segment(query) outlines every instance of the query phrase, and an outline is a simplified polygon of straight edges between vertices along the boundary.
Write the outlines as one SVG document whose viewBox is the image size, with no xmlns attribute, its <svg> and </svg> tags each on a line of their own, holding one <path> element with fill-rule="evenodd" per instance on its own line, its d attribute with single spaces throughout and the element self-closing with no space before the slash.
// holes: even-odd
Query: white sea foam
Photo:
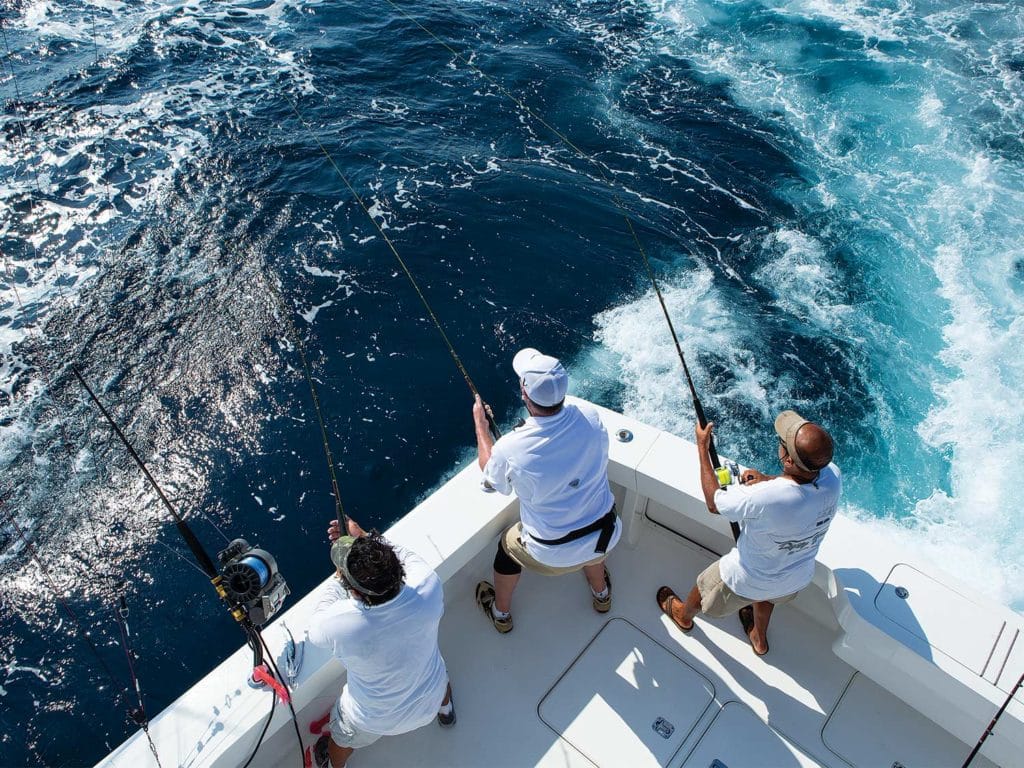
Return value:
<svg viewBox="0 0 1024 768">
<path fill-rule="evenodd" d="M 908 0 L 900 0 L 894 3 L 880 3 L 869 0 L 798 0 L 794 2 L 775 3 L 774 7 L 782 14 L 789 14 L 802 19 L 808 18 L 828 22 L 840 30 L 857 34 L 870 44 L 880 41 L 894 42 L 904 39 L 907 19 L 916 11 L 916 5 Z"/>
<path fill-rule="evenodd" d="M 1024 171 L 1019 154 L 1024 127 L 1024 81 L 1006 62 L 1021 55 L 1019 13 L 993 14 L 972 3 L 917 6 L 860 0 L 807 0 L 767 5 L 757 11 L 773 23 L 765 36 L 733 24 L 728 4 L 651 0 L 649 7 L 668 32 L 655 37 L 652 50 L 677 56 L 716 83 L 724 82 L 737 103 L 781 127 L 776 140 L 820 178 L 809 195 L 793 199 L 798 209 L 814 205 L 889 240 L 893 252 L 849 244 L 882 283 L 888 278 L 908 303 L 903 307 L 851 305 L 842 276 L 818 237 L 786 226 L 766 236 L 762 247 L 773 257 L 751 277 L 774 297 L 775 307 L 803 325 L 805 332 L 841 336 L 877 367 L 868 384 L 887 439 L 895 433 L 893 410 L 909 410 L 891 398 L 932 398 L 916 430 L 922 445 L 947 466 L 948 481 L 909 498 L 909 508 L 889 511 L 901 520 L 873 523 L 904 538 L 922 556 L 1019 610 L 1024 610 L 1024 515 L 1014 503 L 1009 478 L 1024 459 L 1024 413 L 1018 393 L 1024 389 L 1022 292 L 1006 283 L 1024 254 Z M 651 364 L 639 317 L 655 318 L 631 303 L 598 318 L 600 340 L 621 359 L 625 371 Z M 833 42 L 851 62 L 830 90 L 821 90 L 817 60 L 806 59 L 804 20 L 836 30 Z M 628 382 L 626 404 L 638 414 L 658 417 L 668 379 L 648 370 L 642 390 Z M 941 367 L 912 350 L 940 347 Z M 900 382 L 891 369 L 897 360 L 915 365 Z M 932 337 L 908 338 L 901 334 L 925 325 Z M 868 75 L 886 68 L 877 82 L 855 77 L 858 66 Z M 708 301 L 715 291 L 697 284 L 698 301 Z M 889 469 L 881 456 L 876 472 L 915 471 L 911 468 Z M 608 320 L 626 324 L 623 330 L 608 332 Z M 849 44 L 845 35 L 861 37 L 862 44 Z M 903 312 L 920 325 L 902 321 Z M 762 405 L 751 389 L 752 405 Z"/>
<path fill-rule="evenodd" d="M 334 302 L 333 300 L 328 300 L 320 304 L 313 306 L 308 310 L 299 314 L 307 323 L 312 324 L 314 323 L 318 313 L 323 309 L 333 306 Z"/>
<path fill-rule="evenodd" d="M 767 257 L 764 264 L 754 272 L 753 276 L 774 298 L 776 305 L 784 312 L 818 328 L 821 332 L 848 334 L 855 327 L 856 311 L 846 300 L 842 284 L 842 276 L 829 261 L 820 242 L 799 231 L 784 228 L 767 236 L 762 245 Z"/>
<path fill-rule="evenodd" d="M 929 533 L 929 544 L 935 551 L 956 550 L 960 555 L 949 562 L 967 565 L 994 593 L 1020 610 L 1024 609 L 1024 510 L 1019 506 L 1011 478 L 1024 461 L 1024 404 L 1019 396 L 1024 378 L 1024 357 L 1013 352 L 1024 349 L 1024 305 L 1018 301 L 1010 314 L 1001 316 L 975 279 L 960 246 L 941 245 L 934 265 L 942 283 L 940 291 L 949 304 L 953 321 L 942 329 L 946 345 L 940 356 L 955 375 L 935 384 L 936 402 L 919 428 L 922 439 L 932 446 L 951 453 L 951 494 L 938 490 L 918 504 L 915 513 Z"/>
<path fill-rule="evenodd" d="M 278 47 L 234 25 L 216 23 L 238 13 L 263 20 L 272 29 L 282 25 L 287 14 L 320 4 L 279 0 L 258 8 L 245 1 L 182 4 L 151 1 L 126 5 L 120 2 L 56 3 L 46 0 L 25 5 L 19 18 L 11 19 L 10 41 L 16 31 L 40 45 L 62 39 L 95 45 L 99 59 L 93 66 L 115 73 L 144 37 L 153 40 L 161 54 L 169 55 L 176 46 L 203 44 L 239 51 L 255 45 L 266 59 L 226 77 L 223 69 L 190 81 L 172 82 L 158 90 L 139 90 L 134 101 L 122 99 L 71 110 L 45 99 L 34 105 L 34 135 L 7 125 L 10 140 L 0 145 L 0 163 L 5 180 L 0 186 L 0 236 L 31 244 L 33 258 L 18 260 L 26 276 L 0 282 L 0 325 L 6 329 L 0 346 L 6 360 L 0 370 L 0 390 L 13 394 L 22 384 L 23 369 L 6 361 L 12 346 L 43 325 L 54 303 L 75 302 L 75 295 L 97 274 L 96 257 L 117 247 L 110 240 L 125 207 L 140 214 L 159 208 L 164 192 L 184 166 L 207 153 L 210 142 L 202 121 L 218 122 L 224 109 L 246 110 L 249 96 L 287 75 L 301 92 L 312 91 L 312 74 L 295 59 L 295 52 Z M 8 63 L 15 82 L 34 71 L 34 52 L 16 44 Z M 108 183 L 105 172 L 125 158 L 129 178 Z M 66 73 L 55 55 L 51 78 L 59 83 Z M 15 211 L 28 197 L 31 201 L 29 211 L 16 216 Z M 3 272 L 11 270 L 10 254 L 4 254 Z M 204 34 L 216 27 L 216 38 Z"/>
<path fill-rule="evenodd" d="M 594 357 L 580 362 L 584 371 L 601 379 L 619 380 L 624 388 L 623 409 L 629 415 L 677 434 L 688 435 L 693 431 L 694 415 L 678 357 L 657 299 L 651 291 L 632 301 L 601 313 L 594 319 L 597 326 L 595 337 L 605 349 L 593 352 Z M 734 378 L 719 394 L 721 400 L 751 404 L 767 418 L 771 374 L 758 365 L 757 356 L 750 351 L 756 344 L 749 319 L 730 310 L 716 288 L 711 270 L 699 267 L 661 290 L 698 389 L 707 390 L 707 373 L 699 361 L 702 354 L 726 360 Z"/>
</svg>

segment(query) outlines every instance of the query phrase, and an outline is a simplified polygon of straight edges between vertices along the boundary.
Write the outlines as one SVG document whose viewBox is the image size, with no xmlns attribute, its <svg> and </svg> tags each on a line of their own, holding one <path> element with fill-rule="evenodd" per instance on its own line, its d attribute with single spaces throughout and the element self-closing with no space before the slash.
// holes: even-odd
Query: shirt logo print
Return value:
<svg viewBox="0 0 1024 768">
<path fill-rule="evenodd" d="M 578 478 L 577 478 L 573 480 L 567 485 L 572 488 L 578 488 L 581 482 L 582 481 Z"/>
<path fill-rule="evenodd" d="M 791 554 L 795 552 L 799 552 L 809 548 L 817 544 L 824 538 L 825 532 L 819 531 L 807 538 L 775 542 L 779 550 Z"/>
</svg>

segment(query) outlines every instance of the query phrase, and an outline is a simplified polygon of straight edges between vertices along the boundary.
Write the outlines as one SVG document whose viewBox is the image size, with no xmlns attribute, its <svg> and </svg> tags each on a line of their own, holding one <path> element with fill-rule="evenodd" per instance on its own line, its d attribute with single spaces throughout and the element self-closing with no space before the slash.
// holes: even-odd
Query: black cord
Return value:
<svg viewBox="0 0 1024 768">
<path fill-rule="evenodd" d="M 277 697 L 275 692 L 271 691 L 271 705 L 270 712 L 265 722 L 262 730 L 250 756 L 241 768 L 247 768 L 255 757 L 262 743 L 274 715 Z"/>
<path fill-rule="evenodd" d="M 255 633 L 266 652 L 266 658 L 279 682 L 284 686 L 286 690 L 289 690 L 284 678 L 281 674 L 277 666 L 272 653 L 258 628 L 254 628 Z M 292 720 L 300 752 L 300 761 L 305 767 L 305 754 L 301 734 L 298 726 L 297 715 L 295 711 L 291 699 L 290 694 L 287 703 L 292 715 Z"/>
</svg>

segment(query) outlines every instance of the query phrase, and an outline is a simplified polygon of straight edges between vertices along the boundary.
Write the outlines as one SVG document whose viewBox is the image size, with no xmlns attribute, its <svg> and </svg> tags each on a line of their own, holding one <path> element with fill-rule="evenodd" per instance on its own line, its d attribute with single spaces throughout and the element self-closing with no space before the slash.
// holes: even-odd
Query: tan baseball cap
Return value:
<svg viewBox="0 0 1024 768">
<path fill-rule="evenodd" d="M 818 471 L 809 468 L 800 457 L 796 447 L 796 439 L 797 433 L 802 426 L 810 422 L 791 409 L 780 412 L 775 421 L 774 426 L 776 432 L 783 443 L 789 455 L 793 460 L 797 467 L 806 472 Z"/>
</svg>

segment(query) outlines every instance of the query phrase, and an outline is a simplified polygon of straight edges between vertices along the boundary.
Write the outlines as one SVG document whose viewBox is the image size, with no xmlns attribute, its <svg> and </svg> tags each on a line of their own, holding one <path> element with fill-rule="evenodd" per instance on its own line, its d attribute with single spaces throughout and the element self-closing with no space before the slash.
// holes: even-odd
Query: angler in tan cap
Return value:
<svg viewBox="0 0 1024 768">
<path fill-rule="evenodd" d="M 774 606 L 789 601 L 812 581 L 816 554 L 834 516 L 841 489 L 841 473 L 833 462 L 833 440 L 826 430 L 789 409 L 779 414 L 774 423 L 779 440 L 778 457 L 783 472 L 779 475 L 767 475 L 752 469 L 742 469 L 739 481 L 722 486 L 708 457 L 713 424 L 696 428 L 701 484 L 708 510 L 740 524 L 742 532 L 734 548 L 700 574 L 684 602 L 667 585 L 660 588 L 656 595 L 660 609 L 684 632 L 691 631 L 698 611 L 715 619 L 737 611 L 755 654 L 762 655 L 768 653 L 767 629 Z"/>
</svg>

